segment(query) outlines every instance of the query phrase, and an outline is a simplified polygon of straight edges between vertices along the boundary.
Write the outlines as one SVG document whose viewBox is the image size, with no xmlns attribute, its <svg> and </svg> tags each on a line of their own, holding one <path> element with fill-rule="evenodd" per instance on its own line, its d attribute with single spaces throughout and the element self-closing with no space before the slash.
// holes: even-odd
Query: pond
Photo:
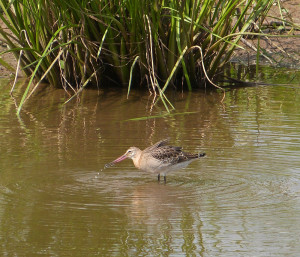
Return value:
<svg viewBox="0 0 300 257">
<path fill-rule="evenodd" d="M 127 100 L 126 91 L 112 90 L 105 92 L 94 90 L 85 90 L 80 98 L 63 105 L 68 96 L 63 90 L 45 89 L 31 98 L 18 118 L 16 112 L 14 99 L 8 96 L 12 81 L 1 80 L 0 115 L 0 256 L 226 256 L 298 256 L 300 249 L 300 100 L 299 71 L 284 70 L 281 76 L 274 70 L 264 75 L 264 79 L 273 83 L 290 83 L 292 77 L 298 84 L 281 86 L 277 85 L 265 85 L 227 90 L 225 100 L 221 102 L 223 95 L 222 91 L 206 91 L 169 93 L 168 97 L 177 110 L 167 116 L 163 104 L 152 106 L 153 97 L 144 92 L 132 91 Z M 168 136 L 172 145 L 183 146 L 187 152 L 206 152 L 207 156 L 183 169 L 169 174 L 167 184 L 158 183 L 156 175 L 144 173 L 135 168 L 129 159 L 105 170 L 103 166 L 123 154 L 129 146 L 146 147 Z M 22 90 L 20 85 L 14 92 L 18 102 Z"/>
</svg>

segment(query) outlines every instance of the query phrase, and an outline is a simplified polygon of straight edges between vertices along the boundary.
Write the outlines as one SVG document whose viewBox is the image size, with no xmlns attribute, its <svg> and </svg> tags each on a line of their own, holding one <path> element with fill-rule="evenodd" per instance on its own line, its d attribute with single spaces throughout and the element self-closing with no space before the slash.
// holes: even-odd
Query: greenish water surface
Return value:
<svg viewBox="0 0 300 257">
<path fill-rule="evenodd" d="M 299 256 L 300 244 L 300 84 L 281 86 L 260 86 L 228 90 L 222 104 L 223 93 L 214 91 L 168 94 L 176 109 L 173 115 L 156 118 L 127 121 L 138 117 L 159 116 L 166 114 L 163 105 L 152 106 L 153 98 L 146 93 L 132 92 L 127 101 L 125 91 L 97 92 L 93 90 L 85 90 L 79 100 L 75 100 L 66 105 L 61 105 L 68 97 L 63 90 L 50 89 L 33 96 L 26 105 L 19 119 L 15 114 L 15 101 L 19 102 L 18 88 L 15 92 L 15 100 L 8 95 L 12 81 L 0 80 L 0 117 L 0 256 L 254 256 Z M 173 145 L 182 145 L 186 151 L 207 153 L 207 157 L 193 163 L 185 169 L 168 174 L 168 184 L 158 183 L 156 176 L 136 170 L 131 161 L 125 161 L 104 170 L 104 165 L 123 154 L 129 146 L 146 147 L 167 136 Z M 290 83 L 295 74 L 282 81 L 283 76 L 274 81 L 278 73 L 272 72 L 266 75 L 272 83 Z"/>
</svg>

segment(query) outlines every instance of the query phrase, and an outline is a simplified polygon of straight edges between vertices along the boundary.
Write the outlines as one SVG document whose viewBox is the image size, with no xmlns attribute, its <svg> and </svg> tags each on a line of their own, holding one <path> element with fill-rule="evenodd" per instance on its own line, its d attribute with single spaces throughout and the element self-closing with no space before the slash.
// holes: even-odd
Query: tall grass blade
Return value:
<svg viewBox="0 0 300 257">
<path fill-rule="evenodd" d="M 130 71 L 130 76 L 128 85 L 127 98 L 128 100 L 130 92 L 131 88 L 133 73 L 133 69 L 136 63 L 139 58 L 139 56 L 136 56 L 131 66 Z"/>
<path fill-rule="evenodd" d="M 36 72 L 37 73 L 40 66 L 43 60 L 49 53 L 48 51 L 57 34 L 66 27 L 60 27 L 56 32 L 47 45 L 47 46 L 44 51 L 37 64 L 30 79 L 25 91 L 22 97 L 18 107 L 17 110 L 17 116 L 19 115 L 26 98 L 32 83 L 35 77 Z"/>
</svg>

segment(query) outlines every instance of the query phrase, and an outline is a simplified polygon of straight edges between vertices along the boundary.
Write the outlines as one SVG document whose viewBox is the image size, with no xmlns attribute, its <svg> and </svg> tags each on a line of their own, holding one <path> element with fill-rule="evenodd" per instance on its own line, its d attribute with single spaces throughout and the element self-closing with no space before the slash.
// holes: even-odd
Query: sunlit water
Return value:
<svg viewBox="0 0 300 257">
<path fill-rule="evenodd" d="M 2 80 L 0 103 L 0 256 L 9 256 L 224 256 L 299 256 L 300 245 L 300 86 L 260 86 L 227 91 L 225 101 L 221 103 L 223 93 L 215 91 L 169 94 L 169 98 L 176 108 L 174 115 L 145 119 L 146 116 L 158 116 L 166 113 L 161 103 L 151 109 L 152 98 L 146 93 L 132 92 L 127 101 L 125 91 L 97 92 L 93 90 L 85 90 L 79 102 L 75 101 L 63 106 L 63 102 L 68 96 L 60 90 L 38 94 L 31 99 L 18 119 L 15 113 L 14 101 L 8 94 L 11 83 Z M 144 148 L 168 136 L 173 145 L 180 145 L 190 152 L 206 152 L 207 156 L 183 170 L 168 174 L 168 184 L 158 183 L 155 175 L 142 173 L 134 168 L 131 161 L 124 161 L 111 167 L 103 167 L 124 153 L 128 147 L 133 146 Z"/>
</svg>

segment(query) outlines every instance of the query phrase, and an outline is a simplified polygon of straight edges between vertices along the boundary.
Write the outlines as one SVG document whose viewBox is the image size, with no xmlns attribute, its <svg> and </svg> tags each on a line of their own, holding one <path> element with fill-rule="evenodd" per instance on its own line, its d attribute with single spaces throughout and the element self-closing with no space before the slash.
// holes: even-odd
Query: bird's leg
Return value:
<svg viewBox="0 0 300 257">
<path fill-rule="evenodd" d="M 164 175 L 164 184 L 166 184 L 166 175 Z"/>
<path fill-rule="evenodd" d="M 160 174 L 158 174 L 158 181 L 160 181 Z"/>
</svg>

